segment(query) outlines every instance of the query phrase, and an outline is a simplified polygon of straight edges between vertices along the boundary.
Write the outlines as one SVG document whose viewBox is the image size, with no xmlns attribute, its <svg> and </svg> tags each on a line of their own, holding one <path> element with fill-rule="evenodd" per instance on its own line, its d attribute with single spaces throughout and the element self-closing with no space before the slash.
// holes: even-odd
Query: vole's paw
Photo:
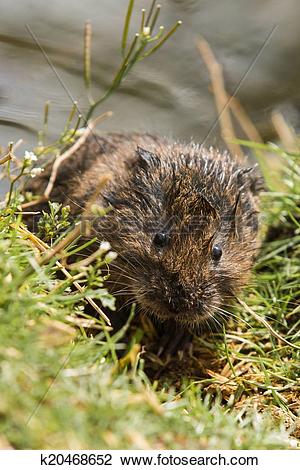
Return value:
<svg viewBox="0 0 300 470">
<path fill-rule="evenodd" d="M 161 338 L 159 348 L 157 354 L 158 357 L 163 357 L 167 358 L 175 354 L 179 351 L 183 351 L 189 348 L 192 342 L 193 336 L 189 331 L 179 328 L 176 324 L 166 331 Z"/>
</svg>

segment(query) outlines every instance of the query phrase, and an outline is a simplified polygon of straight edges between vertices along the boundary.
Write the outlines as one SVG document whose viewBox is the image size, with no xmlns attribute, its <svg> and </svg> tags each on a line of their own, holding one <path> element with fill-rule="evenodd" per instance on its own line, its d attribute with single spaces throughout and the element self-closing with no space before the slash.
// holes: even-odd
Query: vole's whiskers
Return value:
<svg viewBox="0 0 300 470">
<path fill-rule="evenodd" d="M 105 282 L 105 284 L 111 284 L 112 286 L 116 285 L 121 286 L 125 288 L 131 288 L 131 286 L 128 286 L 124 285 L 124 282 L 117 281 L 115 280 L 111 280 L 107 279 Z"/>
<path fill-rule="evenodd" d="M 119 265 L 121 264 L 115 263 L 110 263 L 110 267 L 111 265 L 112 267 L 117 269 L 126 275 L 128 274 L 128 269 L 127 269 L 123 266 Z"/>
<path fill-rule="evenodd" d="M 83 211 L 85 210 L 85 206 L 80 205 L 79 203 L 75 201 L 71 198 L 70 194 L 66 194 L 63 190 L 64 189 L 60 188 L 60 192 L 64 195 L 66 199 L 65 200 L 64 205 L 67 205 L 68 201 L 68 200 L 72 202 L 73 205 L 77 207 Z"/>
<path fill-rule="evenodd" d="M 133 264 L 133 262 L 131 262 L 130 258 L 139 266 L 140 266 L 144 271 L 145 267 L 138 258 L 137 254 L 136 256 L 135 254 L 133 257 L 131 253 L 130 257 L 123 255 L 122 252 L 117 254 L 128 264 L 133 268 L 136 269 L 136 265 Z"/>
<path fill-rule="evenodd" d="M 113 263 L 110 263 L 109 267 L 112 267 L 117 269 L 123 273 L 127 274 L 128 272 L 129 271 L 125 269 L 118 264 L 116 263 L 111 262 Z M 121 276 L 120 273 L 119 275 Z"/>
<path fill-rule="evenodd" d="M 125 288 L 123 289 L 121 289 L 117 291 L 113 291 L 113 296 L 121 296 L 134 295 L 135 293 L 135 292 L 129 289 Z"/>
<path fill-rule="evenodd" d="M 222 326 L 223 326 L 215 315 L 210 312 L 209 317 L 210 323 L 213 324 L 217 324 L 222 330 Z"/>
<path fill-rule="evenodd" d="M 119 280 L 122 279 L 127 279 L 132 281 L 136 283 L 139 281 L 137 279 L 133 277 L 128 275 L 126 270 L 120 269 L 121 273 L 118 277 L 117 279 Z M 119 266 L 115 265 L 114 267 L 118 269 L 119 269 Z M 113 282 L 113 279 L 110 278 L 110 282 Z M 104 281 L 107 282 L 109 281 Z"/>
<path fill-rule="evenodd" d="M 250 328 L 251 328 L 251 325 L 245 320 L 239 316 L 222 308 L 218 306 L 214 306 L 213 308 L 217 311 L 217 314 L 224 318 L 227 322 L 229 318 L 230 319 L 234 319 L 232 320 L 237 323 L 240 322 L 244 323 L 245 324 Z"/>
</svg>

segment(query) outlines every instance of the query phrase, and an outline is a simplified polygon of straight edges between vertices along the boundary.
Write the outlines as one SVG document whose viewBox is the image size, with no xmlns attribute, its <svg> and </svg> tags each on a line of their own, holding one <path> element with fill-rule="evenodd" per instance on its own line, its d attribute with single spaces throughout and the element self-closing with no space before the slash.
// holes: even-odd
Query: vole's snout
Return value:
<svg viewBox="0 0 300 470">
<path fill-rule="evenodd" d="M 170 312 L 176 314 L 180 313 L 185 309 L 187 308 L 188 301 L 187 297 L 187 293 L 185 289 L 182 284 L 178 283 L 174 285 L 173 284 L 172 289 L 165 289 L 165 296 L 164 300 L 167 307 Z"/>
<path fill-rule="evenodd" d="M 160 287 L 160 295 L 158 295 L 159 302 L 160 302 L 164 310 L 171 316 L 181 316 L 188 315 L 189 312 L 197 310 L 199 307 L 199 299 L 197 295 L 193 286 L 187 286 L 182 282 L 180 280 L 178 275 L 172 275 L 170 279 L 166 280 L 167 279 L 161 280 Z"/>
</svg>

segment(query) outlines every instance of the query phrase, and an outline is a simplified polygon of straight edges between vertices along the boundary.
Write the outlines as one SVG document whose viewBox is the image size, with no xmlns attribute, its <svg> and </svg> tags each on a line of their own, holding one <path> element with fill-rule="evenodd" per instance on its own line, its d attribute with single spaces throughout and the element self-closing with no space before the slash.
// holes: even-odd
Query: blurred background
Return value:
<svg viewBox="0 0 300 470">
<path fill-rule="evenodd" d="M 279 108 L 290 123 L 299 129 L 300 83 L 300 9 L 299 0 L 161 0 L 162 10 L 159 22 L 168 28 L 180 18 L 184 24 L 161 50 L 136 66 L 119 91 L 98 110 L 96 114 L 108 110 L 114 111 L 114 116 L 103 124 L 100 130 L 135 131 L 158 133 L 178 138 L 200 140 L 205 137 L 216 117 L 214 102 L 210 89 L 209 74 L 195 46 L 197 36 L 201 35 L 206 38 L 223 67 L 228 93 L 234 93 L 240 81 L 255 58 L 273 27 L 278 26 L 239 88 L 237 95 L 266 141 L 276 137 L 269 117 L 272 110 Z M 82 73 L 83 33 L 85 20 L 90 19 L 93 27 L 92 68 L 94 96 L 100 96 L 109 85 L 121 60 L 120 47 L 123 23 L 128 0 L 52 0 L 48 2 L 37 0 L 0 0 L 1 13 L 0 44 L 1 77 L 0 84 L 0 145 L 4 146 L 11 140 L 25 139 L 27 149 L 37 143 L 36 133 L 42 126 L 44 102 L 51 100 L 49 124 L 50 136 L 54 138 L 61 132 L 72 104 L 70 97 L 25 27 L 30 27 L 47 53 L 58 74 L 74 99 L 78 100 L 81 111 L 88 108 Z M 152 0 L 136 0 L 134 9 L 149 8 Z M 210 143 L 215 144 L 219 141 L 217 128 L 210 136 Z M 138 30 L 138 22 L 133 21 Z"/>
</svg>

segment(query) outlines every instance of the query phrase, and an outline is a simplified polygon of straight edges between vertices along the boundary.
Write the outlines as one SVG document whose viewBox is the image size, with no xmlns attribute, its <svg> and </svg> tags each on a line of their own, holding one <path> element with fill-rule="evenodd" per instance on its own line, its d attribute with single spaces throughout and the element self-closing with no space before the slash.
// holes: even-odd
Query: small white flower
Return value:
<svg viewBox="0 0 300 470">
<path fill-rule="evenodd" d="M 144 26 L 143 31 L 143 35 L 145 36 L 149 36 L 150 32 L 150 27 L 148 26 Z"/>
<path fill-rule="evenodd" d="M 26 162 L 26 163 L 30 164 L 35 161 L 37 161 L 37 157 L 33 152 L 25 151 L 24 159 Z"/>
<path fill-rule="evenodd" d="M 30 172 L 30 176 L 33 178 L 40 175 L 44 170 L 45 169 L 41 168 L 37 167 L 38 168 L 33 168 Z"/>
<path fill-rule="evenodd" d="M 117 258 L 117 253 L 112 251 L 109 251 L 105 257 L 105 261 L 108 263 L 112 262 L 113 261 Z"/>
<path fill-rule="evenodd" d="M 100 249 L 103 253 L 109 251 L 111 247 L 110 243 L 106 241 L 102 241 L 99 248 L 100 248 Z"/>
</svg>

